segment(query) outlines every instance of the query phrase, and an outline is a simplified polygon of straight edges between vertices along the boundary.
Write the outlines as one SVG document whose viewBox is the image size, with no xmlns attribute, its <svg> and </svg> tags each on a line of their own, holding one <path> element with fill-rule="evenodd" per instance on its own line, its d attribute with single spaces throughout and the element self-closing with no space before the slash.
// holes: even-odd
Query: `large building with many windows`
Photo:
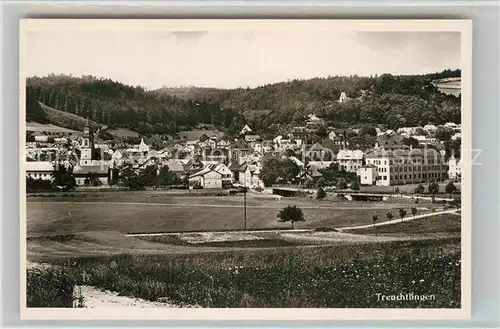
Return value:
<svg viewBox="0 0 500 329">
<path fill-rule="evenodd" d="M 377 177 L 375 181 L 375 185 L 385 186 L 411 184 L 426 182 L 441 181 L 447 179 L 448 166 L 443 154 L 438 151 L 431 149 L 397 149 L 393 150 L 377 149 L 365 155 L 367 165 L 373 165 L 377 167 Z"/>
</svg>

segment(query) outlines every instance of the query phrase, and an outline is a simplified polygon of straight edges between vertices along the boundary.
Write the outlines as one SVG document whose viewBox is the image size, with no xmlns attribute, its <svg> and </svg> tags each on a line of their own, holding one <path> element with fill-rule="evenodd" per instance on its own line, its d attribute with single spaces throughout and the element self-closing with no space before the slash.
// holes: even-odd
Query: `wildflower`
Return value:
<svg viewBox="0 0 500 329">
<path fill-rule="evenodd" d="M 418 281 L 421 283 L 424 282 L 424 279 L 422 279 Z"/>
<path fill-rule="evenodd" d="M 416 281 L 414 280 L 410 281 L 413 283 L 411 284 L 415 284 Z"/>
</svg>

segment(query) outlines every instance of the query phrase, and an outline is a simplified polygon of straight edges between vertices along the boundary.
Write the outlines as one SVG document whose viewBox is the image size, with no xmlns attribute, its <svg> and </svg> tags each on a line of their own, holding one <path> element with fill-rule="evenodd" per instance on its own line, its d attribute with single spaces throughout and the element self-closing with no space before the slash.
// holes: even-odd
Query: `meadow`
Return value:
<svg viewBox="0 0 500 329">
<path fill-rule="evenodd" d="M 456 308 L 460 307 L 460 238 L 449 239 L 371 244 L 313 247 L 279 248 L 182 255 L 119 255 L 107 257 L 91 257 L 51 261 L 56 266 L 46 272 L 48 277 L 53 277 L 56 270 L 65 275 L 61 282 L 71 282 L 76 285 L 88 285 L 117 292 L 122 295 L 137 297 L 152 301 L 157 301 L 166 298 L 181 306 L 194 306 L 223 308 L 244 307 L 286 308 L 290 307 L 341 308 L 391 308 Z M 435 300 L 419 301 L 377 301 L 376 293 L 390 294 L 409 293 L 435 296 Z M 29 291 L 42 293 L 47 290 L 37 287 L 46 284 L 44 280 L 29 281 L 35 276 L 28 276 Z M 64 298 L 60 297 L 55 299 L 45 299 L 47 307 L 53 306 L 56 301 Z M 32 297 L 28 301 L 39 301 L 44 299 Z"/>
<path fill-rule="evenodd" d="M 209 196 L 175 195 L 159 192 L 133 192 L 83 193 L 70 196 L 59 195 L 48 197 L 29 197 L 27 204 L 27 235 L 46 234 L 57 234 L 87 231 L 115 231 L 126 233 L 176 232 L 214 230 L 236 230 L 243 229 L 244 210 L 243 203 L 243 196 Z M 281 209 L 289 205 L 297 205 L 304 210 L 305 222 L 296 224 L 295 228 L 316 228 L 320 227 L 333 228 L 357 225 L 370 224 L 375 213 L 381 222 L 387 220 L 385 215 L 390 209 L 396 217 L 399 208 L 406 208 L 408 212 L 415 205 L 410 202 L 406 203 L 375 202 L 371 203 L 319 201 L 314 199 L 296 198 L 283 199 L 278 201 L 257 196 L 248 196 L 247 201 L 247 229 L 271 229 L 290 228 L 290 223 L 279 223 L 276 216 Z"/>
</svg>

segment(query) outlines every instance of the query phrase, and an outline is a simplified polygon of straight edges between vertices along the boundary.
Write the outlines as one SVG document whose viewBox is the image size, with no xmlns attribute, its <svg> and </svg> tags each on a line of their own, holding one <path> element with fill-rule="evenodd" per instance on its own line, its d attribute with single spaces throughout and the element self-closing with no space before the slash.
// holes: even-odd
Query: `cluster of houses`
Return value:
<svg viewBox="0 0 500 329">
<path fill-rule="evenodd" d="M 319 144 L 307 145 L 302 138 L 304 131 L 322 124 L 322 119 L 314 115 L 309 115 L 306 127 L 298 127 L 287 134 L 278 136 L 269 140 L 264 140 L 247 125 L 242 128 L 237 138 L 232 139 L 215 135 L 181 142 L 160 150 L 154 150 L 142 140 L 139 144 L 126 147 L 112 148 L 104 142 L 100 143 L 96 142 L 94 133 L 88 124 L 77 138 L 63 146 L 39 141 L 27 144 L 26 153 L 27 158 L 26 167 L 26 176 L 38 179 L 51 179 L 55 163 L 72 168 L 78 186 L 87 185 L 89 174 L 98 179 L 102 185 L 108 185 L 119 177 L 121 172 L 127 168 L 140 172 L 153 164 L 159 172 L 165 166 L 180 179 L 189 181 L 190 187 L 217 188 L 238 184 L 251 188 L 264 187 L 260 177 L 264 156 L 270 155 L 293 161 L 300 169 L 299 180 L 315 180 L 322 176 L 321 170 L 336 164 L 345 171 L 357 174 L 361 184 L 387 186 L 448 179 L 460 179 L 460 159 L 451 158 L 445 163 L 442 159 L 444 152 L 442 145 L 432 136 L 437 127 L 431 125 L 383 131 L 377 128 L 377 141 L 370 151 L 349 148 L 345 136 L 331 129 L 327 137 L 341 148 L 336 154 Z M 403 144 L 402 139 L 410 136 L 416 139 L 421 147 L 414 147 Z M 460 134 L 460 126 L 450 123 L 445 125 Z M 428 148 L 425 146 L 437 144 L 442 147 Z M 419 137 L 422 130 L 430 133 Z"/>
</svg>

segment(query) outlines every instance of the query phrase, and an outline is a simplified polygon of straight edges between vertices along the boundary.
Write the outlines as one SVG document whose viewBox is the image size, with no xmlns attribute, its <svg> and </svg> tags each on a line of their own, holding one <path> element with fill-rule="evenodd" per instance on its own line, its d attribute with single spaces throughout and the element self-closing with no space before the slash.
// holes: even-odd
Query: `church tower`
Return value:
<svg viewBox="0 0 500 329">
<path fill-rule="evenodd" d="M 94 139 L 93 132 L 88 123 L 87 121 L 82 137 L 80 148 L 81 152 L 80 165 L 83 166 L 88 166 L 92 165 L 93 156 L 94 152 Z"/>
</svg>

